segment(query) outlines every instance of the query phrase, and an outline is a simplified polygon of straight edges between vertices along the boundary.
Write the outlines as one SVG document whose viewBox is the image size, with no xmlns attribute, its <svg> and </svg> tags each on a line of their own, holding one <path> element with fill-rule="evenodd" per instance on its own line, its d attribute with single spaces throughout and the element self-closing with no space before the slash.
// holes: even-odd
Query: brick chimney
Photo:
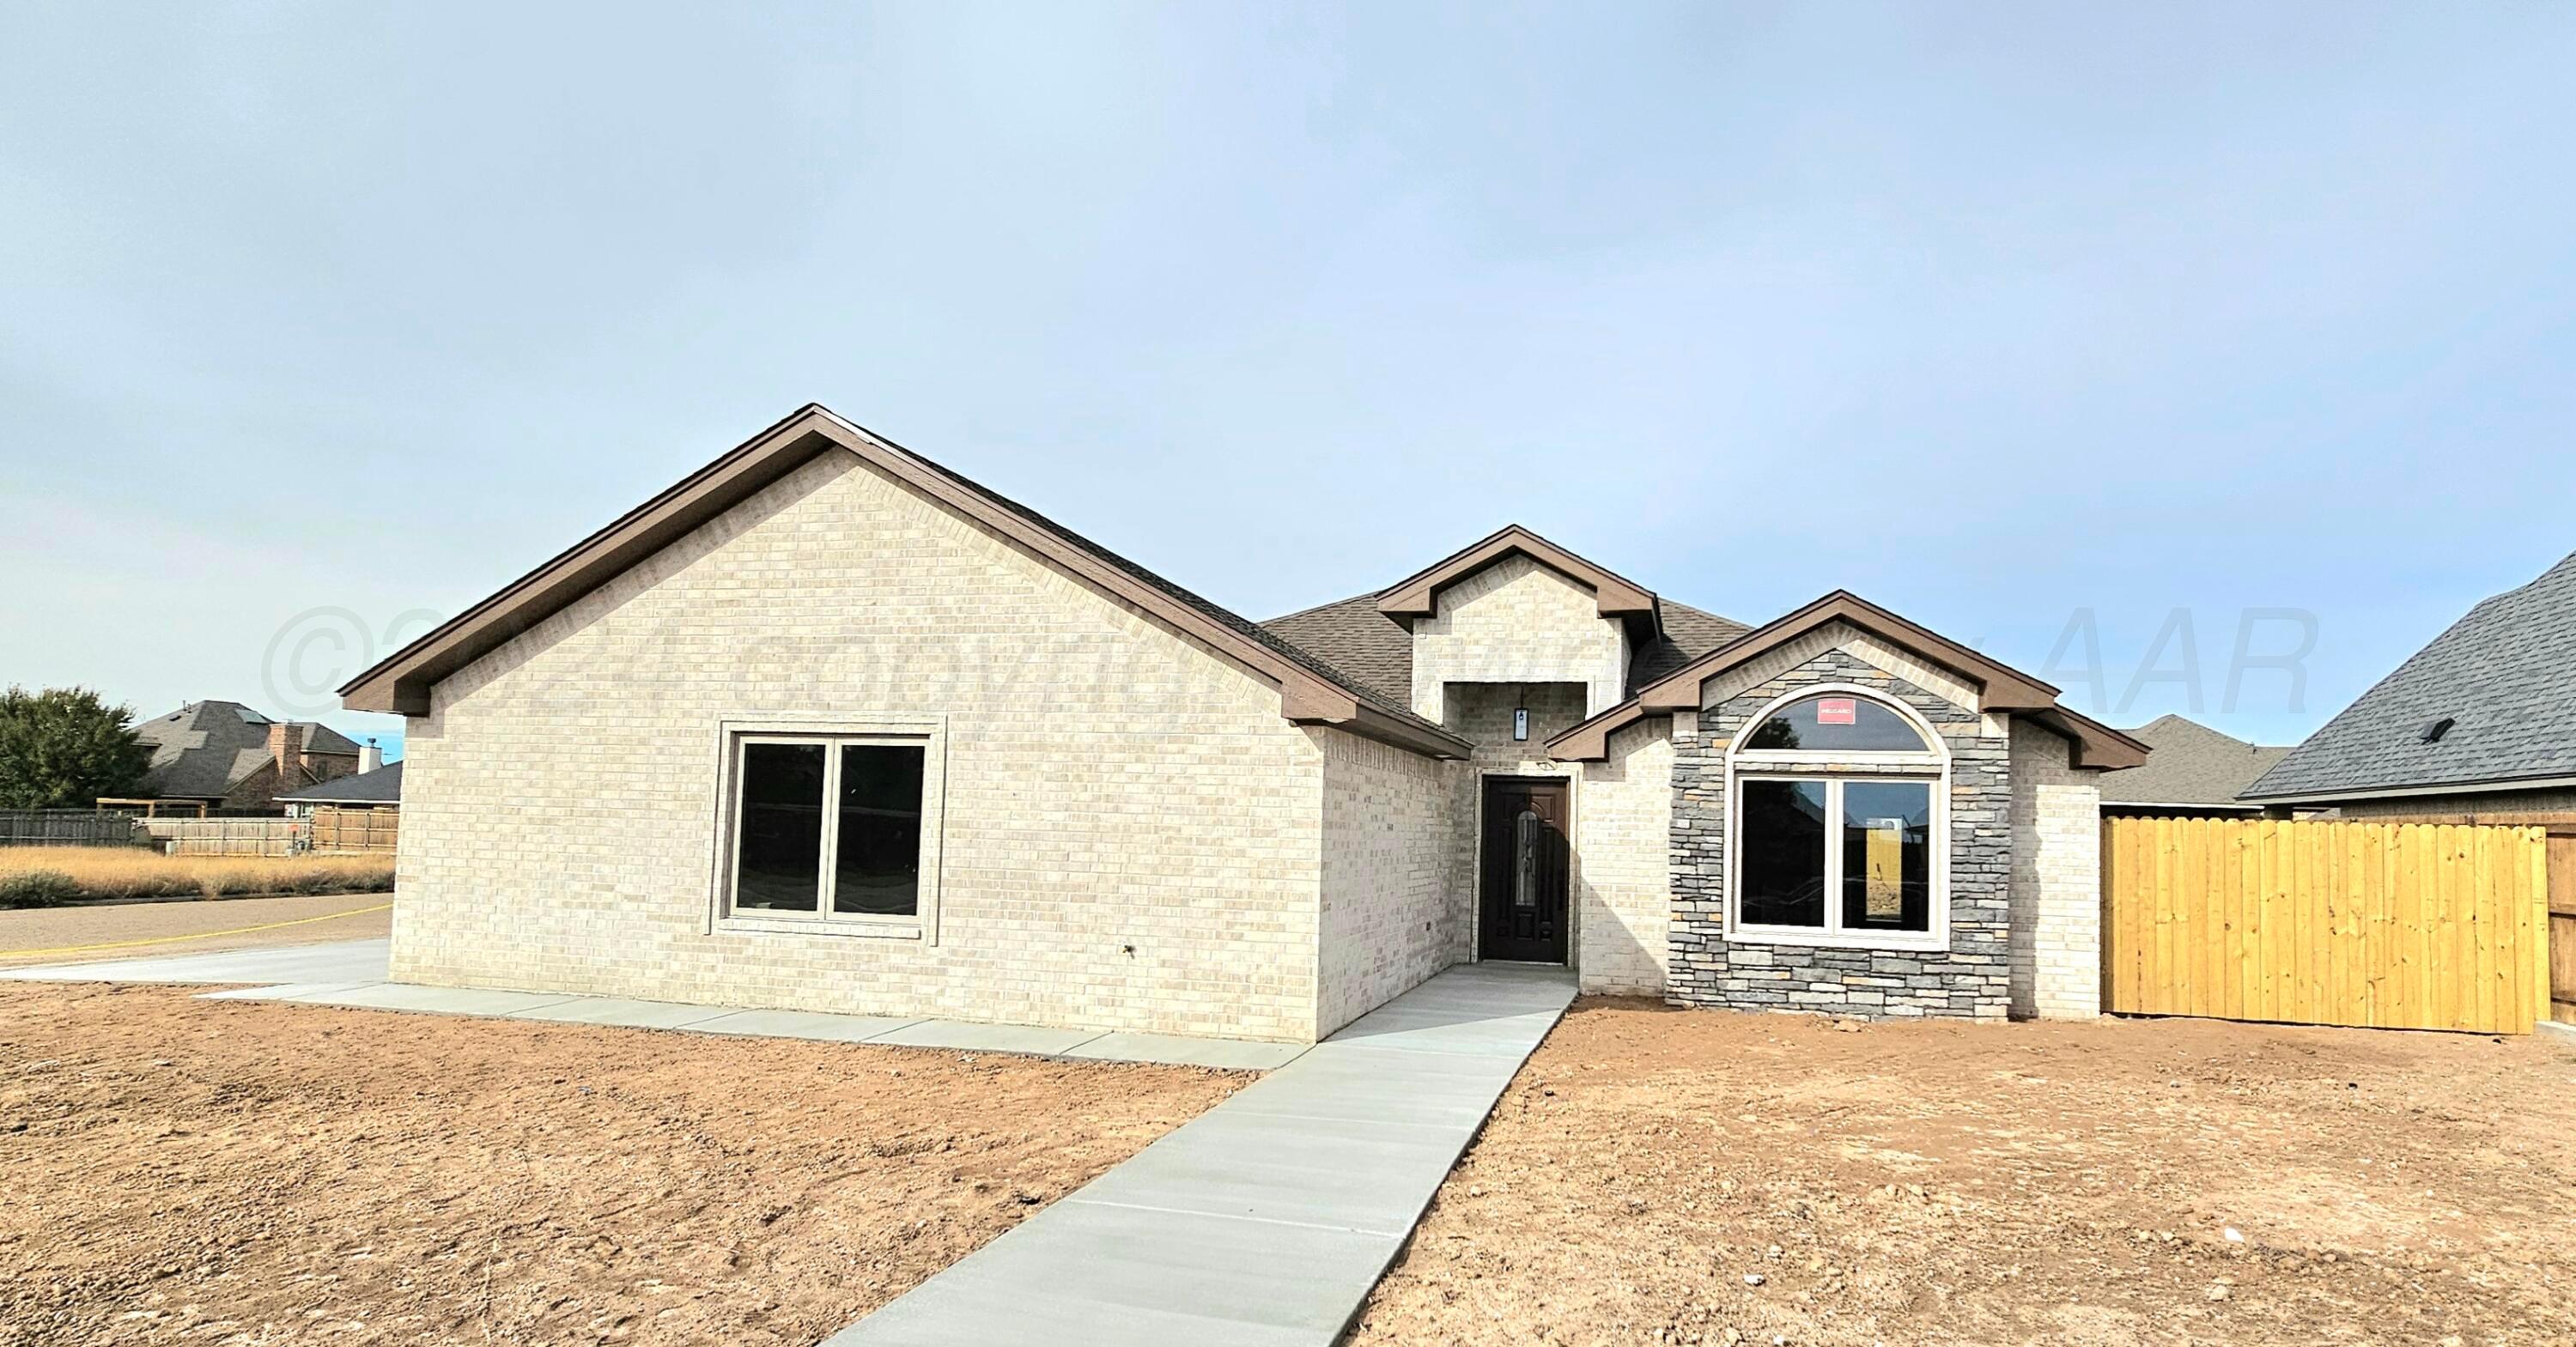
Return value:
<svg viewBox="0 0 2576 1347">
<path fill-rule="evenodd" d="M 285 721 L 272 721 L 268 731 L 268 749 L 275 761 L 281 782 L 290 786 L 301 783 L 299 770 L 302 758 L 301 734 L 298 725 Z"/>
</svg>

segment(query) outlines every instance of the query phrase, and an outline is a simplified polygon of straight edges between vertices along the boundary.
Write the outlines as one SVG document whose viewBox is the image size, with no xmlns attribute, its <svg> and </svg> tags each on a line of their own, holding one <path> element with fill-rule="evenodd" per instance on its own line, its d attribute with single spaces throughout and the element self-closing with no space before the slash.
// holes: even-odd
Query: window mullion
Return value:
<svg viewBox="0 0 2576 1347">
<path fill-rule="evenodd" d="M 1838 778 L 1825 778 L 1825 816 L 1822 841 L 1825 849 L 1824 866 L 1824 932 L 1832 936 L 1843 933 L 1840 911 L 1841 875 L 1844 849 L 1841 845 L 1842 783 Z"/>
<path fill-rule="evenodd" d="M 834 806 L 839 796 L 840 753 L 834 741 L 824 740 L 823 745 L 825 762 L 822 781 L 817 916 L 828 917 L 836 911 L 836 862 L 839 826 L 838 809 Z"/>
</svg>

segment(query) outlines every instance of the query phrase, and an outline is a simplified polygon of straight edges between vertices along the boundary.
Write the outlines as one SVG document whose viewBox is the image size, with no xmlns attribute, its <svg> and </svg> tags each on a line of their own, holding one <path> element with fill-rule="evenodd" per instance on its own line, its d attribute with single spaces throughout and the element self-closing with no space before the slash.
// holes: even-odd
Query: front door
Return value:
<svg viewBox="0 0 2576 1347">
<path fill-rule="evenodd" d="M 1566 963 L 1570 849 L 1566 832 L 1568 792 L 1562 779 L 1486 777 L 1483 792 L 1481 860 L 1481 911 L 1479 955 L 1484 960 Z"/>
</svg>

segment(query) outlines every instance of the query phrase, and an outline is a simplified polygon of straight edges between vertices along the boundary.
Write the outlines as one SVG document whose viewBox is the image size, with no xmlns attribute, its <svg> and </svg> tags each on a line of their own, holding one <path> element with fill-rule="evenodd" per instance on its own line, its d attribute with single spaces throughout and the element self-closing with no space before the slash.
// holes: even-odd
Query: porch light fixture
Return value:
<svg viewBox="0 0 2576 1347">
<path fill-rule="evenodd" d="M 1525 689 L 1519 700 L 1523 703 L 1515 708 L 1513 715 L 1513 738 L 1516 742 L 1528 740 L 1528 724 L 1529 714 L 1525 704 Z"/>
</svg>

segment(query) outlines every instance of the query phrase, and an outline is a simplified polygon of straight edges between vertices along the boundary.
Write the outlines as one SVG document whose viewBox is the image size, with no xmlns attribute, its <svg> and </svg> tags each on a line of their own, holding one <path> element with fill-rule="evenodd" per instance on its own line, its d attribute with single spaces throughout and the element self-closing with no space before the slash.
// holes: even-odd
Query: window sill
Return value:
<svg viewBox="0 0 2576 1347">
<path fill-rule="evenodd" d="M 730 915 L 718 919 L 714 928 L 717 933 L 832 936 L 884 939 L 919 940 L 924 937 L 924 927 L 919 921 L 881 921 L 763 916 Z"/>
<path fill-rule="evenodd" d="M 1724 938 L 1731 944 L 1809 947 L 1906 954 L 1940 954 L 1950 952 L 1945 933 L 1878 933 L 1860 934 L 1789 930 L 1734 929 L 1724 932 Z"/>
</svg>

